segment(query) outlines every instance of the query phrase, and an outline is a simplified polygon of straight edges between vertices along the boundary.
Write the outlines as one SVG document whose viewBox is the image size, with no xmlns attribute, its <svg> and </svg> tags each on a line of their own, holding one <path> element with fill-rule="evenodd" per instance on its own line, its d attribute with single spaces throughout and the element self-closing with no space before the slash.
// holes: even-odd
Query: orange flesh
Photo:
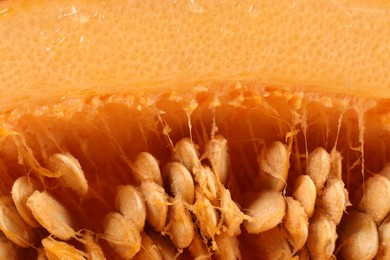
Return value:
<svg viewBox="0 0 390 260">
<path fill-rule="evenodd" d="M 245 208 L 244 191 L 256 191 L 257 157 L 263 147 L 276 140 L 293 143 L 289 183 L 305 171 L 305 155 L 316 147 L 323 146 L 329 151 L 335 146 L 343 155 L 343 176 L 353 201 L 354 191 L 360 187 L 365 175 L 379 171 L 390 159 L 389 107 L 390 87 L 390 5 L 385 1 L 298 1 L 221 3 L 217 1 L 91 1 L 41 1 L 0 1 L 0 30 L 4 36 L 0 44 L 0 60 L 3 65 L 0 74 L 0 118 L 2 122 L 0 145 L 0 174 L 4 180 L 0 185 L 1 194 L 9 193 L 13 181 L 20 175 L 31 174 L 29 165 L 19 163 L 20 140 L 24 140 L 43 167 L 52 153 L 69 152 L 79 160 L 87 176 L 91 191 L 84 200 L 55 188 L 50 191 L 73 210 L 81 227 L 100 233 L 102 220 L 107 212 L 111 210 L 117 185 L 135 182 L 127 163 L 140 151 L 149 151 L 159 159 L 161 167 L 169 161 L 172 145 L 184 137 L 190 137 L 202 148 L 215 131 L 228 139 L 235 184 L 231 186 L 233 198 Z M 251 243 L 241 243 L 245 257 L 256 256 Z M 248 242 L 251 237 L 244 235 L 240 239 Z M 50 189 L 51 179 L 44 184 Z"/>
</svg>

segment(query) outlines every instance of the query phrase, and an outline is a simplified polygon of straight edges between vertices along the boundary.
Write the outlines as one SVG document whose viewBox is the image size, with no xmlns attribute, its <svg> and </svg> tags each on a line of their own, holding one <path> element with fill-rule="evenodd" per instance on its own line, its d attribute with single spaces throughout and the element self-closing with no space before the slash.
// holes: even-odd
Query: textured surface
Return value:
<svg viewBox="0 0 390 260">
<path fill-rule="evenodd" d="M 148 89 L 162 84 L 177 87 L 192 87 L 198 84 L 211 84 L 240 80 L 255 80 L 264 85 L 304 86 L 342 92 L 358 92 L 381 97 L 390 97 L 390 5 L 384 1 L 315 1 L 300 0 L 268 1 L 178 1 L 126 0 L 104 1 L 96 0 L 68 1 L 62 0 L 18 1 L 0 1 L 0 31 L 2 36 L 0 43 L 0 111 L 20 105 L 28 97 L 36 103 L 43 95 L 59 98 L 66 95 L 95 92 L 130 92 L 138 88 Z"/>
</svg>

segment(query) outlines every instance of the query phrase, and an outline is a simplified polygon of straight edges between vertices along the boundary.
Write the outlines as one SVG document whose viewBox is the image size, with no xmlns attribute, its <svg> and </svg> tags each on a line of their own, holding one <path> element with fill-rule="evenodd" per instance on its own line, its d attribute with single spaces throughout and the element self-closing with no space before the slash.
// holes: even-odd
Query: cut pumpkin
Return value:
<svg viewBox="0 0 390 260">
<path fill-rule="evenodd" d="M 63 253 L 82 259 L 158 258 L 273 259 L 348 257 L 351 252 L 369 260 L 375 256 L 385 259 L 388 253 L 386 230 L 380 223 L 389 215 L 390 191 L 389 170 L 385 166 L 390 160 L 390 3 L 380 0 L 306 1 L 127 1 L 121 0 L 45 1 L 0 1 L 0 121 L 0 193 L 2 197 L 0 216 L 0 255 L 57 258 Z M 364 248 L 344 241 L 346 236 L 358 240 L 363 236 L 378 237 L 378 228 L 381 235 Z M 361 228 L 347 217 L 347 212 L 369 221 L 370 228 Z M 33 182 L 36 194 L 43 194 L 52 200 L 53 207 L 32 195 Z M 26 187 L 13 188 L 15 181 L 27 175 L 31 183 L 23 182 Z M 17 223 L 6 214 L 10 208 L 16 215 L 20 207 Z M 25 226 L 30 236 L 17 233 Z M 18 201 L 11 201 L 11 189 L 22 194 L 12 194 Z M 66 240 L 60 226 L 65 228 Z M 372 190 L 384 193 L 374 195 Z"/>
</svg>

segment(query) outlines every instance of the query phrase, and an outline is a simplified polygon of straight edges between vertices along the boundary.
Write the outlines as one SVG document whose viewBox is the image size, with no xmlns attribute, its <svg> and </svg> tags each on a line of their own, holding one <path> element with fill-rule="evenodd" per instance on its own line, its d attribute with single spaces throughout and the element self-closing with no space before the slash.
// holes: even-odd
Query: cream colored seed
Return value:
<svg viewBox="0 0 390 260">
<path fill-rule="evenodd" d="M 76 158 L 69 154 L 62 154 L 58 153 L 53 155 L 49 159 L 49 166 L 52 171 L 60 175 L 60 179 L 65 187 L 72 189 L 76 192 L 81 196 L 85 196 L 88 191 L 88 183 L 80 164 Z"/>
<path fill-rule="evenodd" d="M 88 260 L 104 260 L 106 259 L 102 250 L 99 244 L 97 243 L 95 238 L 92 233 L 88 231 L 83 237 L 82 241 L 84 245 L 85 251 L 87 255 Z"/>
<path fill-rule="evenodd" d="M 336 224 L 326 216 L 320 213 L 316 213 L 310 221 L 309 228 L 309 232 L 307 241 L 307 245 L 310 255 L 312 259 L 328 259 L 332 256 L 335 249 L 335 245 L 337 238 L 336 228 Z"/>
<path fill-rule="evenodd" d="M 218 246 L 218 250 L 216 253 L 216 259 L 225 260 L 231 260 L 242 259 L 241 254 L 239 248 L 239 242 L 236 236 L 230 236 L 226 233 L 222 233 L 215 237 L 216 242 Z"/>
<path fill-rule="evenodd" d="M 379 247 L 376 259 L 381 260 L 383 260 L 390 259 L 390 215 L 386 217 L 386 218 L 381 224 L 378 229 L 379 241 Z"/>
<path fill-rule="evenodd" d="M 194 237 L 195 230 L 190 212 L 186 209 L 181 199 L 177 199 L 179 200 L 174 201 L 172 205 L 170 205 L 169 210 L 169 223 L 167 227 L 169 236 L 172 242 L 176 248 L 180 249 L 187 248 L 191 243 Z"/>
<path fill-rule="evenodd" d="M 176 144 L 172 152 L 172 160 L 175 161 L 182 163 L 190 172 L 193 172 L 193 169 L 198 167 L 200 164 L 199 158 L 199 154 L 196 147 L 195 146 L 189 138 L 183 138 L 177 143 Z"/>
<path fill-rule="evenodd" d="M 189 245 L 189 250 L 194 260 L 210 260 L 211 258 L 211 254 L 208 250 L 207 246 L 206 245 L 198 233 L 196 232 L 193 240 L 190 246 Z"/>
<path fill-rule="evenodd" d="M 351 212 L 346 218 L 342 225 L 340 233 L 341 239 L 340 243 L 341 247 L 340 251 L 343 258 L 347 260 L 351 259 L 355 259 L 366 260 L 372 259 L 376 256 L 378 249 L 378 234 L 376 225 L 371 216 L 365 213 L 357 212 Z"/>
<path fill-rule="evenodd" d="M 308 218 L 306 214 L 304 209 L 299 202 L 295 200 L 291 197 L 286 197 L 287 205 L 287 209 L 286 214 L 283 220 L 283 227 L 287 234 L 287 238 L 289 241 L 293 248 L 293 253 L 294 253 L 303 248 L 307 240 L 308 234 Z"/>
<path fill-rule="evenodd" d="M 378 174 L 376 174 L 368 178 L 364 183 L 362 191 L 363 195 L 358 205 L 358 210 L 366 213 L 371 215 L 376 223 L 379 224 L 386 216 L 390 210 L 390 180 L 383 176 Z"/>
<path fill-rule="evenodd" d="M 205 151 L 201 158 L 207 158 L 210 162 L 212 169 L 217 175 L 219 180 L 222 184 L 226 184 L 228 177 L 230 165 L 230 161 L 228 151 L 228 146 L 227 141 L 222 135 L 217 135 L 208 142 L 205 147 Z"/>
<path fill-rule="evenodd" d="M 40 225 L 35 219 L 30 209 L 26 205 L 28 197 L 36 190 L 38 189 L 37 183 L 32 179 L 27 176 L 22 176 L 17 179 L 14 183 L 11 190 L 12 198 L 18 211 L 20 215 L 26 223 L 32 227 L 40 227 Z"/>
<path fill-rule="evenodd" d="M 277 226 L 269 230 L 261 233 L 260 233 L 253 238 L 256 244 L 256 250 L 259 251 L 257 255 L 262 257 L 259 259 L 292 259 L 292 252 L 289 244 L 287 240 L 285 235 L 278 226 Z"/>
<path fill-rule="evenodd" d="M 27 225 L 20 216 L 11 198 L 12 197 L 4 196 L 0 198 L 0 229 L 8 239 L 17 245 L 25 248 L 29 247 L 35 243 L 37 239 L 37 235 L 34 229 Z"/>
<path fill-rule="evenodd" d="M 71 215 L 68 211 L 62 204 L 49 194 L 46 192 L 34 191 L 32 195 L 28 198 L 27 203 L 28 208 L 32 211 L 33 215 L 38 222 L 50 233 L 56 237 L 62 240 L 68 240 L 72 238 L 75 234 L 73 227 L 73 221 Z"/>
<path fill-rule="evenodd" d="M 142 245 L 140 250 L 133 259 L 137 260 L 163 260 L 162 254 L 161 253 L 159 249 L 152 239 L 144 232 L 142 232 L 141 235 Z"/>
<path fill-rule="evenodd" d="M 147 211 L 146 221 L 153 227 L 155 231 L 159 232 L 163 230 L 165 226 L 166 221 L 168 212 L 168 196 L 165 192 L 164 188 L 157 184 L 153 182 L 147 182 L 142 183 L 140 187 L 142 193 L 145 199 Z"/>
<path fill-rule="evenodd" d="M 151 154 L 147 152 L 140 152 L 136 157 L 131 166 L 132 172 L 138 183 L 140 184 L 146 181 L 154 182 L 159 185 L 163 187 L 163 183 L 159 166 L 159 164 L 156 158 Z"/>
<path fill-rule="evenodd" d="M 290 154 L 286 146 L 280 142 L 273 142 L 269 148 L 263 150 L 259 158 L 258 158 L 260 170 L 260 177 L 264 186 L 264 188 L 278 191 L 282 191 L 286 184 L 288 174 L 289 166 L 290 166 L 289 161 Z"/>
<path fill-rule="evenodd" d="M 195 191 L 193 178 L 192 178 L 191 174 L 185 166 L 178 162 L 169 163 L 166 167 L 166 169 L 169 181 L 170 189 L 173 195 L 176 197 L 180 196 L 185 201 L 190 204 L 194 204 Z"/>
<path fill-rule="evenodd" d="M 49 259 L 47 260 L 69 259 L 76 260 L 85 260 L 85 257 L 87 257 L 86 253 L 80 250 L 79 250 L 65 242 L 57 241 L 50 237 L 49 237 L 42 239 L 42 244 L 47 258 Z"/>
<path fill-rule="evenodd" d="M 115 212 L 109 212 L 104 221 L 104 237 L 111 246 L 122 258 L 126 259 L 130 259 L 135 256 L 141 247 L 141 237 L 140 232 L 137 227 L 132 221 L 127 219 L 120 214 Z"/>
<path fill-rule="evenodd" d="M 166 237 L 156 233 L 151 233 L 150 236 L 153 241 L 160 251 L 161 254 L 164 260 L 174 260 L 178 259 L 179 254 L 180 256 L 181 251 L 178 252 L 178 251 L 172 244 L 170 240 Z"/>
<path fill-rule="evenodd" d="M 194 170 L 195 178 L 197 185 L 201 190 L 206 197 L 215 205 L 217 205 L 219 197 L 218 195 L 218 191 L 219 189 L 214 174 L 208 166 L 202 166 Z"/>
<path fill-rule="evenodd" d="M 232 200 L 231 195 L 229 190 L 223 187 L 222 186 L 221 192 L 220 205 L 220 209 L 222 217 L 224 222 L 224 226 L 226 230 L 227 235 L 232 236 L 241 234 L 241 230 L 240 226 L 244 219 L 248 219 L 248 217 L 242 212 L 241 211 L 237 204 Z"/>
<path fill-rule="evenodd" d="M 9 260 L 16 260 L 21 259 L 21 249 L 16 245 L 6 238 L 3 233 L 0 232 L 0 259 Z"/>
<path fill-rule="evenodd" d="M 271 229 L 281 223 L 285 214 L 286 208 L 286 203 L 284 198 L 281 192 L 269 190 L 267 190 L 260 193 L 254 202 L 249 206 L 248 211 L 248 215 L 252 218 L 244 221 L 244 225 L 248 233 L 257 234 Z"/>
<path fill-rule="evenodd" d="M 316 200 L 317 196 L 316 188 L 314 183 L 310 176 L 306 175 L 300 175 L 296 180 L 294 188 L 293 198 L 301 203 L 309 219 L 313 214 Z"/>
<path fill-rule="evenodd" d="M 351 205 L 348 198 L 348 191 L 344 187 L 344 182 L 339 179 L 329 178 L 321 196 L 318 200 L 318 205 L 324 212 L 335 224 L 339 224 L 343 215 L 344 211 L 345 211 L 347 206 Z"/>
<path fill-rule="evenodd" d="M 330 154 L 324 149 L 324 148 L 321 147 L 317 148 L 309 154 L 307 161 L 307 166 L 306 173 L 310 176 L 314 183 L 316 188 L 317 194 L 321 194 L 324 185 L 330 174 L 331 162 Z"/>
<path fill-rule="evenodd" d="M 196 217 L 199 224 L 198 224 L 202 237 L 205 238 L 214 240 L 215 235 L 220 234 L 218 223 L 219 225 L 219 215 L 217 210 L 205 196 L 198 190 L 196 193 L 196 200 L 195 204 L 191 207 L 192 211 Z M 214 246 L 215 249 L 215 245 Z"/>
<path fill-rule="evenodd" d="M 130 185 L 124 186 L 118 186 L 115 201 L 115 206 L 118 211 L 126 218 L 134 222 L 140 231 L 142 231 L 144 227 L 146 218 L 146 208 L 145 201 L 141 193 L 135 187 Z"/>
</svg>

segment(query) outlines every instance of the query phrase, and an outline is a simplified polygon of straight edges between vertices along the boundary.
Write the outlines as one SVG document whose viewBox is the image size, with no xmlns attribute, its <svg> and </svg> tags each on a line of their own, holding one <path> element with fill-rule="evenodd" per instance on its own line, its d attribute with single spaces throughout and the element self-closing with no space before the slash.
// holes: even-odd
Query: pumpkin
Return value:
<svg viewBox="0 0 390 260">
<path fill-rule="evenodd" d="M 390 199 L 390 171 L 387 163 L 390 159 L 390 72 L 390 4 L 386 1 L 336 0 L 234 1 L 127 1 L 123 0 L 37 1 L 6 0 L 0 2 L 0 121 L 0 195 L 0 256 L 9 258 L 58 259 L 65 256 L 72 259 L 169 259 L 173 258 L 250 259 L 298 259 L 341 257 L 348 259 L 385 259 L 389 253 L 387 228 Z"/>
</svg>

